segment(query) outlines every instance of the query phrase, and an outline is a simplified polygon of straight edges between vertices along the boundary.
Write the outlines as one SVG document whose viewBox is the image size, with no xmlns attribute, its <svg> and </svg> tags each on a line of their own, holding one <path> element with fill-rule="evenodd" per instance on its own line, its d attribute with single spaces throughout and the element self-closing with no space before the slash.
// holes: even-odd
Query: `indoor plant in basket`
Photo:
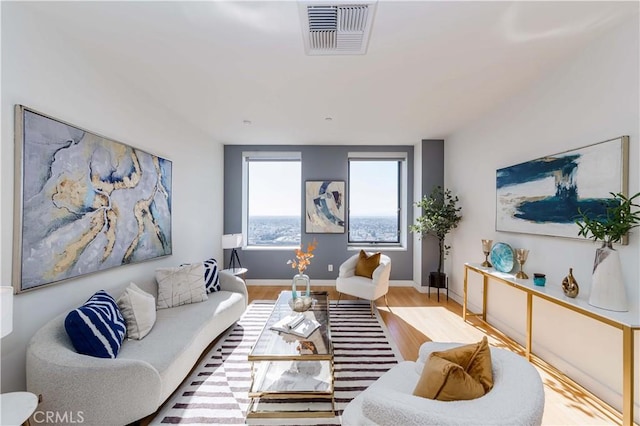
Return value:
<svg viewBox="0 0 640 426">
<path fill-rule="evenodd" d="M 442 273 L 443 262 L 448 254 L 451 247 L 445 244 L 445 237 L 451 230 L 457 227 L 457 225 L 462 218 L 460 214 L 461 207 L 457 207 L 458 197 L 452 195 L 451 191 L 440 186 L 435 186 L 430 195 L 426 195 L 419 201 L 414 204 L 422 209 L 422 215 L 416 218 L 416 223 L 410 226 L 410 231 L 421 234 L 421 236 L 432 235 L 438 239 L 439 255 L 439 259 L 437 272 L 430 272 L 429 286 L 440 288 L 445 287 L 446 279 L 446 274 Z"/>
<path fill-rule="evenodd" d="M 592 276 L 591 290 L 588 304 L 613 311 L 628 311 L 626 294 L 622 274 L 622 270 L 618 251 L 614 249 L 612 244 L 621 242 L 630 230 L 640 225 L 640 206 L 633 201 L 640 196 L 640 192 L 628 198 L 622 193 L 610 193 L 612 197 L 607 200 L 606 213 L 595 217 L 590 216 L 588 211 L 584 212 L 579 209 L 580 217 L 575 221 L 580 228 L 579 235 L 593 240 L 602 242 L 602 246 L 596 250 Z"/>
</svg>

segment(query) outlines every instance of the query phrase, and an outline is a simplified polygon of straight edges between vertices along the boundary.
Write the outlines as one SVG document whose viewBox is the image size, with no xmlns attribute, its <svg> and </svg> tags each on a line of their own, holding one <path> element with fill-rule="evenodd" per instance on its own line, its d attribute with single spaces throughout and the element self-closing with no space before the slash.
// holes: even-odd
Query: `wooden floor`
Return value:
<svg viewBox="0 0 640 426">
<path fill-rule="evenodd" d="M 416 360 L 420 344 L 429 341 L 450 341 L 470 343 L 478 341 L 486 334 L 492 346 L 506 348 L 522 354 L 521 348 L 507 337 L 496 330 L 478 321 L 466 323 L 461 319 L 462 307 L 450 298 L 448 302 L 442 293 L 439 304 L 433 292 L 430 298 L 410 287 L 391 287 L 387 296 L 390 310 L 386 306 L 383 299 L 379 299 L 377 303 L 381 315 L 395 342 L 405 360 Z M 533 363 L 540 373 L 545 387 L 545 410 L 543 420 L 543 425 L 602 425 L 621 424 L 621 415 L 562 374 L 537 358 Z M 249 300 L 275 300 L 280 292 L 287 287 L 265 286 L 249 286 Z M 331 300 L 338 299 L 338 294 L 333 287 L 314 286 L 314 290 L 327 290 Z M 344 300 L 352 297 L 343 295 Z"/>
</svg>

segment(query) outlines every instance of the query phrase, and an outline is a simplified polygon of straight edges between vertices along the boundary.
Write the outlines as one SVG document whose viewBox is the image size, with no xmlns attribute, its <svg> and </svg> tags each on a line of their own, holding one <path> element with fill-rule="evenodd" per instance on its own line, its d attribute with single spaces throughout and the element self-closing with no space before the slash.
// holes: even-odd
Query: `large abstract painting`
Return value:
<svg viewBox="0 0 640 426">
<path fill-rule="evenodd" d="M 306 194 L 306 233 L 344 233 L 345 229 L 345 209 L 344 205 L 345 185 L 345 181 L 307 181 L 305 186 Z"/>
<path fill-rule="evenodd" d="M 581 210 L 592 217 L 596 217 L 605 213 L 612 193 L 627 192 L 628 135 L 619 138 L 595 144 L 578 149 L 545 157 L 497 170 L 496 183 L 496 230 L 578 238 L 579 227 L 574 223 Z"/>
<path fill-rule="evenodd" d="M 24 291 L 102 270 L 172 254 L 171 225 L 171 193 L 172 165 L 170 161 L 68 124 L 21 106 L 16 105 L 16 182 L 17 204 L 14 235 L 14 285 L 18 291 Z"/>
</svg>

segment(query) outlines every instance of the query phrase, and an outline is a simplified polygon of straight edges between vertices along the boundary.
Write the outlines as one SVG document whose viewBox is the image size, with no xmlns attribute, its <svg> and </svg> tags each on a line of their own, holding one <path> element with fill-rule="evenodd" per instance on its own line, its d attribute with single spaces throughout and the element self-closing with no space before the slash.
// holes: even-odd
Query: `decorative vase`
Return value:
<svg viewBox="0 0 640 426">
<path fill-rule="evenodd" d="M 621 312 L 628 311 L 628 307 L 626 293 L 622 276 L 622 269 L 618 251 L 614 250 L 611 245 L 604 244 L 601 248 L 596 249 L 592 277 L 591 290 L 588 303 L 593 306 L 608 310 Z"/>
<path fill-rule="evenodd" d="M 539 286 L 544 286 L 546 282 L 546 275 L 543 273 L 534 273 L 534 277 L 533 279 L 534 285 Z"/>
<path fill-rule="evenodd" d="M 298 297 L 297 291 L 299 290 L 302 297 L 310 297 L 310 281 L 309 277 L 305 274 L 297 274 L 293 277 L 292 288 L 292 298 L 295 299 Z"/>
<path fill-rule="evenodd" d="M 567 297 L 574 298 L 578 295 L 579 291 L 579 286 L 572 273 L 572 268 L 569 269 L 569 274 L 563 279 L 562 284 L 562 288 L 564 293 Z"/>
</svg>

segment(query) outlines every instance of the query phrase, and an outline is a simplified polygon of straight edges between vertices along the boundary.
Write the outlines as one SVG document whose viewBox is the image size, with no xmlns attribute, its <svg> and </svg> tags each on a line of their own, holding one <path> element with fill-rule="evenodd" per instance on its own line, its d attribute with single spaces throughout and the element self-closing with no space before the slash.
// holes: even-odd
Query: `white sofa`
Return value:
<svg viewBox="0 0 640 426">
<path fill-rule="evenodd" d="M 388 371 L 347 405 L 342 415 L 342 424 L 346 426 L 366 425 L 393 426 L 455 425 L 460 426 L 478 425 L 485 426 L 536 426 L 541 424 L 545 401 L 543 384 L 538 372 L 525 358 L 508 350 L 491 347 L 491 353 L 494 387 L 485 395 L 476 399 L 464 401 L 440 401 L 414 396 L 413 392 L 422 372 L 423 367 L 431 352 L 447 350 L 460 345 L 459 343 L 426 342 L 420 347 L 418 360 L 401 362 Z"/>
<path fill-rule="evenodd" d="M 125 425 L 154 413 L 177 388 L 192 369 L 204 350 L 211 342 L 239 319 L 246 309 L 248 298 L 246 287 L 242 279 L 221 271 L 220 276 L 221 291 L 209 294 L 207 301 L 158 310 L 156 323 L 150 333 L 141 340 L 125 340 L 116 359 L 97 358 L 79 354 L 75 351 L 64 327 L 66 313 L 53 319 L 42 327 L 32 338 L 27 349 L 27 391 L 43 396 L 37 411 L 52 411 L 60 414 L 56 418 L 69 420 L 69 424 L 78 422 L 81 416 L 84 425 Z M 157 287 L 155 283 L 139 287 L 157 297 Z"/>
</svg>

